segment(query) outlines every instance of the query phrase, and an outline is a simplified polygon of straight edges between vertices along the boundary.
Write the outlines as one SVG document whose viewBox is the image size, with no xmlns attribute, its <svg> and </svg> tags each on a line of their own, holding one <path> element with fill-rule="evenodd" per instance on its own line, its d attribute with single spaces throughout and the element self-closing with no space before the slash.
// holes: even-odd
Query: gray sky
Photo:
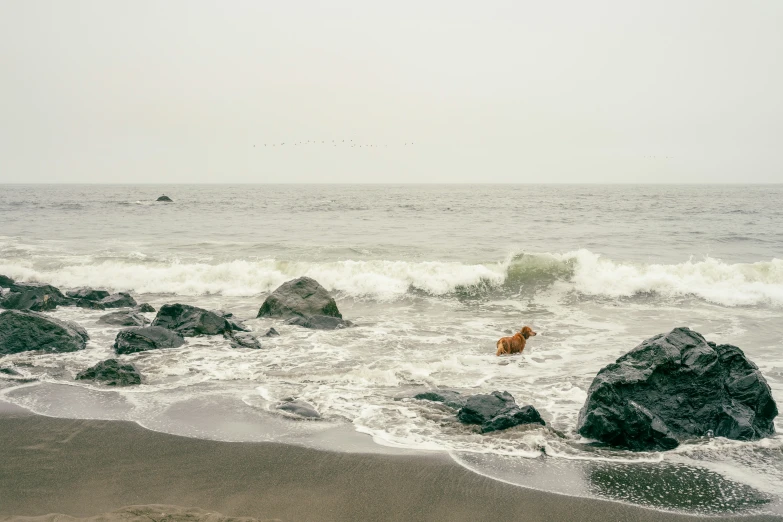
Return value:
<svg viewBox="0 0 783 522">
<path fill-rule="evenodd" d="M 338 1 L 80 1 L 0 0 L 0 182 L 101 182 L 105 183 L 234 182 L 518 182 L 782 182 L 783 170 L 783 1 L 576 1 L 572 2 L 474 1 Z M 339 146 L 293 144 L 310 140 L 339 142 Z M 377 147 L 349 147 L 350 142 Z"/>
</svg>

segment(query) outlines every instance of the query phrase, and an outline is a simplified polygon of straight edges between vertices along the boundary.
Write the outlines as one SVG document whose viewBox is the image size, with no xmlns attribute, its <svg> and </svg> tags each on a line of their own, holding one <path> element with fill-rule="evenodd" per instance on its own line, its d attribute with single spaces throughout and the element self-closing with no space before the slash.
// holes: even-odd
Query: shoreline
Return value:
<svg viewBox="0 0 783 522">
<path fill-rule="evenodd" d="M 56 513 L 85 518 L 105 514 L 102 520 L 128 519 L 128 514 L 110 513 L 126 506 L 176 505 L 182 514 L 189 509 L 206 510 L 188 515 L 192 521 L 210 516 L 245 517 L 291 521 L 458 520 L 503 520 L 550 521 L 561 520 L 676 521 L 739 520 L 750 522 L 783 519 L 772 515 L 707 516 L 670 513 L 612 501 L 567 496 L 508 484 L 469 471 L 444 454 L 398 455 L 331 452 L 278 443 L 223 442 L 183 437 L 151 431 L 131 422 L 46 418 L 0 400 L 0 521 Z"/>
</svg>

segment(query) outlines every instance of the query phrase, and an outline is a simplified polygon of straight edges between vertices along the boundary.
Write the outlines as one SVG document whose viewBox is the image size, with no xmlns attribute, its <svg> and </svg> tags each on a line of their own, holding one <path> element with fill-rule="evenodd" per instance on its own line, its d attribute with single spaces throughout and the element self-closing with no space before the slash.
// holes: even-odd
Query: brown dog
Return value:
<svg viewBox="0 0 783 522">
<path fill-rule="evenodd" d="M 498 340 L 497 345 L 497 355 L 521 353 L 524 349 L 526 345 L 526 341 L 529 337 L 537 335 L 530 327 L 526 326 L 511 337 L 504 337 Z"/>
</svg>

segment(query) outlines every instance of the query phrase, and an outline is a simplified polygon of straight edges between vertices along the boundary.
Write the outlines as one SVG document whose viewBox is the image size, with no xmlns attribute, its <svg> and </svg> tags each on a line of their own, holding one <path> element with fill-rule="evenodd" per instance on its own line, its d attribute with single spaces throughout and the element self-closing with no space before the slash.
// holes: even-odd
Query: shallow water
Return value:
<svg viewBox="0 0 783 522">
<path fill-rule="evenodd" d="M 69 354 L 19 354 L 0 358 L 0 365 L 14 365 L 25 378 L 0 377 L 3 398 L 37 412 L 53 416 L 133 420 L 154 430 L 222 440 L 279 440 L 344 451 L 399 448 L 449 451 L 464 466 L 500 480 L 569 494 L 612 498 L 661 508 L 700 512 L 780 511 L 783 479 L 783 436 L 747 443 L 716 439 L 695 441 L 666 453 L 635 453 L 591 447 L 575 433 L 577 416 L 596 371 L 648 337 L 686 325 L 713 341 L 738 345 L 763 371 L 783 411 L 783 320 L 783 219 L 782 186 L 3 186 L 0 195 L 0 273 L 19 279 L 45 281 L 65 289 L 84 285 L 133 292 L 139 302 L 181 302 L 233 312 L 259 334 L 273 325 L 282 336 L 262 340 L 263 350 L 233 350 L 223 338 L 190 338 L 184 348 L 124 356 L 145 374 L 145 386 L 116 391 L 73 381 L 77 371 L 109 357 L 117 329 L 96 323 L 102 312 L 60 307 L 53 315 L 81 323 L 92 335 L 86 351 Z M 455 422 L 453 411 L 408 397 L 429 388 L 448 388 L 474 394 L 506 389 L 522 404 L 535 404 L 551 429 L 519 429 L 483 436 Z M 334 293 L 341 312 L 358 326 L 333 332 L 316 332 L 254 317 L 266 294 L 286 280 L 302 275 L 312 276 Z M 539 331 L 521 357 L 496 358 L 495 340 L 526 324 Z M 319 422 L 298 422 L 274 411 L 273 404 L 291 395 L 313 403 L 325 418 Z M 161 192 L 173 197 L 174 204 L 153 203 Z M 639 486 L 618 487 L 628 479 Z"/>
</svg>

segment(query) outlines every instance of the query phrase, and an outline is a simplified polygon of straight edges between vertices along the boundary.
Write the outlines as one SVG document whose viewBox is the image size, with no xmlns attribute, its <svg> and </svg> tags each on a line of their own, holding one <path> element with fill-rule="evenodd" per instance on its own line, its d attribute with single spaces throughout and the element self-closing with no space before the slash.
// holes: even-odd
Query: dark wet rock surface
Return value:
<svg viewBox="0 0 783 522">
<path fill-rule="evenodd" d="M 176 303 L 163 305 L 158 312 L 152 324 L 153 325 L 176 331 L 184 336 L 214 335 L 230 333 L 232 329 L 230 323 L 224 318 L 214 312 L 193 306 Z"/>
<path fill-rule="evenodd" d="M 285 324 L 299 326 L 311 329 L 331 330 L 344 328 L 352 326 L 352 322 L 340 318 L 320 315 L 314 315 L 316 316 L 300 317 L 294 317 L 285 322 L 287 323 Z"/>
<path fill-rule="evenodd" d="M 150 312 L 156 312 L 156 310 L 153 306 L 148 303 L 141 303 L 135 307 L 135 310 L 139 312 L 145 313 Z"/>
<path fill-rule="evenodd" d="M 161 195 L 155 200 L 158 202 L 173 202 L 173 200 L 169 197 L 165 195 Z"/>
<path fill-rule="evenodd" d="M 114 308 L 135 307 L 137 304 L 136 300 L 129 294 L 124 292 L 120 292 L 107 296 L 98 302 L 105 308 Z"/>
<path fill-rule="evenodd" d="M 289 319 L 296 317 L 307 317 L 316 315 L 342 318 L 335 301 L 329 294 L 327 290 L 316 281 L 308 277 L 301 277 L 282 284 L 266 299 L 259 310 L 257 317 L 267 317 Z"/>
<path fill-rule="evenodd" d="M 102 316 L 98 320 L 99 323 L 118 326 L 143 326 L 150 322 L 145 317 L 132 310 L 124 310 L 120 311 L 112 312 Z"/>
<path fill-rule="evenodd" d="M 738 347 L 707 342 L 703 336 L 687 328 L 676 328 L 670 332 L 650 338 L 600 371 L 589 388 L 587 400 L 579 415 L 578 430 L 581 435 L 615 446 L 639 451 L 672 449 L 684 440 L 705 436 L 717 436 L 740 440 L 753 440 L 774 435 L 774 419 L 778 412 L 769 386 L 756 365 L 751 362 Z"/>
<path fill-rule="evenodd" d="M 212 312 L 219 316 L 224 318 L 228 322 L 230 326 L 233 331 L 248 332 L 251 330 L 247 326 L 234 316 L 234 314 L 230 312 L 226 312 L 222 310 L 213 310 Z"/>
<path fill-rule="evenodd" d="M 179 334 L 170 330 L 156 326 L 151 326 L 147 327 L 133 327 L 121 330 L 117 335 L 114 345 L 115 353 L 120 355 L 165 348 L 176 348 L 184 345 L 184 338 Z"/>
<path fill-rule="evenodd" d="M 70 352 L 84 349 L 89 338 L 87 332 L 80 326 L 74 323 L 56 319 L 34 312 L 13 310 L 9 310 L 0 314 L 0 355 L 37 350 L 48 352 Z"/>
<path fill-rule="evenodd" d="M 271 327 L 273 328 L 269 328 L 265 334 L 263 336 L 268 338 L 271 337 L 276 337 L 280 335 L 275 328 Z"/>
<path fill-rule="evenodd" d="M 249 333 L 245 332 L 238 332 L 232 334 L 229 338 L 232 348 L 242 348 L 259 349 L 262 347 L 260 343 L 256 337 Z"/>
<path fill-rule="evenodd" d="M 518 406 L 513 396 L 507 392 L 494 391 L 490 394 L 481 394 L 469 396 L 465 399 L 465 404 L 457 413 L 458 420 L 463 423 L 480 425 L 480 431 L 484 433 L 501 430 L 523 424 L 532 424 L 547 425 L 533 406 Z"/>
<path fill-rule="evenodd" d="M 124 363 L 115 359 L 108 359 L 97 364 L 77 374 L 76 380 L 92 380 L 110 386 L 124 386 L 141 384 L 141 375 L 134 365 L 129 363 Z"/>
<path fill-rule="evenodd" d="M 111 294 L 105 290 L 94 289 L 86 287 L 76 289 L 65 292 L 67 296 L 74 299 L 81 299 L 89 301 L 99 301 L 109 296 Z"/>
<path fill-rule="evenodd" d="M 68 300 L 64 294 L 58 289 L 52 285 L 40 283 L 14 283 L 9 286 L 10 291 L 4 294 L 0 301 L 0 307 L 8 309 L 19 310 L 46 311 L 53 310 L 59 305 L 65 304 Z"/>
<path fill-rule="evenodd" d="M 465 404 L 466 398 L 464 397 L 458 392 L 451 390 L 431 390 L 431 391 L 420 393 L 415 395 L 414 398 L 418 400 L 425 400 L 442 403 L 453 409 L 461 409 Z"/>
</svg>

